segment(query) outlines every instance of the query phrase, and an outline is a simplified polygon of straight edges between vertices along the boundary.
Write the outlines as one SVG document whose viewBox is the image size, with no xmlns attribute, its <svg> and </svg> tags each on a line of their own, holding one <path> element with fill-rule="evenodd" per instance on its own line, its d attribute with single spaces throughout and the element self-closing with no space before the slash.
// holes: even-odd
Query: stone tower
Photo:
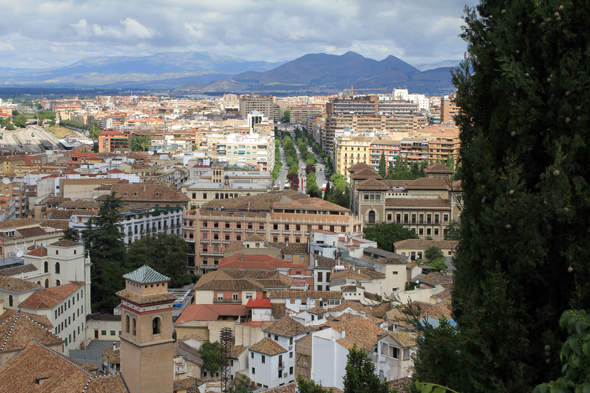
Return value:
<svg viewBox="0 0 590 393">
<path fill-rule="evenodd" d="M 131 393 L 173 393 L 173 342 L 172 333 L 173 329 L 172 316 L 173 303 L 176 297 L 168 292 L 167 284 L 170 279 L 145 265 L 140 268 L 124 276 L 126 286 L 124 290 L 117 292 L 117 296 L 121 299 L 122 316 L 121 349 L 121 372 Z"/>
</svg>

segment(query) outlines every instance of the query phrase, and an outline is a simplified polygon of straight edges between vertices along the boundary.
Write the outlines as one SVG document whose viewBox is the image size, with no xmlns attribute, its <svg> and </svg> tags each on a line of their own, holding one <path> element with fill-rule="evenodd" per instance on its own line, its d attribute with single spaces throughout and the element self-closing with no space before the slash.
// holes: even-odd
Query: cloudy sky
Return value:
<svg viewBox="0 0 590 393">
<path fill-rule="evenodd" d="M 204 51 L 251 60 L 288 61 L 308 53 L 323 53 L 341 54 L 350 50 L 379 61 L 391 54 L 411 64 L 430 63 L 450 59 L 461 59 L 466 47 L 459 37 L 464 5 L 476 5 L 476 0 L 219 0 L 79 0 L 63 1 L 17 0 L 0 0 L 2 19 L 0 26 L 0 67 L 25 68 L 40 68 L 67 65 L 86 57 L 109 56 L 142 56 L 169 51 Z"/>
</svg>

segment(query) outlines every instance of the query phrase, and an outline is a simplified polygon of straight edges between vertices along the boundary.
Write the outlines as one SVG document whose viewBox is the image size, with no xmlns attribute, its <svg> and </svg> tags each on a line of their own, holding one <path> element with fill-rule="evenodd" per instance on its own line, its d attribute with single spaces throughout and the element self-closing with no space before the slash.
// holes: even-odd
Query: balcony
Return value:
<svg viewBox="0 0 590 393">
<path fill-rule="evenodd" d="M 265 229 L 258 229 L 256 232 L 259 234 L 264 234 L 266 233 Z"/>
<path fill-rule="evenodd" d="M 243 229 L 241 228 L 235 228 L 234 231 L 236 233 L 242 233 L 243 231 Z"/>
<path fill-rule="evenodd" d="M 248 233 L 252 234 L 256 231 L 254 229 L 250 228 L 249 228 L 245 230 L 247 234 Z"/>
<path fill-rule="evenodd" d="M 283 229 L 282 234 L 286 235 L 290 235 L 291 233 L 291 231 L 289 230 L 284 230 Z"/>
<path fill-rule="evenodd" d="M 183 226 L 183 230 L 186 231 L 192 231 L 196 228 L 193 226 Z"/>
<path fill-rule="evenodd" d="M 203 270 L 212 269 L 217 269 L 218 265 L 212 264 L 203 264 L 199 265 L 199 268 Z"/>
<path fill-rule="evenodd" d="M 202 251 L 201 253 L 200 251 L 200 256 L 206 256 L 219 257 L 223 257 L 223 253 L 219 252 L 211 251 Z"/>
<path fill-rule="evenodd" d="M 214 239 L 210 241 L 214 244 L 220 244 L 221 240 L 219 239 Z"/>
<path fill-rule="evenodd" d="M 223 232 L 229 232 L 227 233 L 232 232 L 232 228 L 223 228 Z"/>
<path fill-rule="evenodd" d="M 210 231 L 216 232 L 220 232 L 220 228 L 218 227 L 214 227 L 210 229 L 212 230 Z"/>
<path fill-rule="evenodd" d="M 280 231 L 277 229 L 273 229 L 272 231 L 271 229 L 271 234 L 280 234 Z"/>
<path fill-rule="evenodd" d="M 302 231 L 300 230 L 296 230 L 292 233 L 294 233 L 294 235 L 301 235 L 302 233 Z"/>
<path fill-rule="evenodd" d="M 208 244 L 209 243 L 209 239 L 200 239 L 200 243 L 204 244 Z"/>
<path fill-rule="evenodd" d="M 213 299 L 213 303 L 226 303 L 241 304 L 243 300 L 239 299 Z"/>
</svg>

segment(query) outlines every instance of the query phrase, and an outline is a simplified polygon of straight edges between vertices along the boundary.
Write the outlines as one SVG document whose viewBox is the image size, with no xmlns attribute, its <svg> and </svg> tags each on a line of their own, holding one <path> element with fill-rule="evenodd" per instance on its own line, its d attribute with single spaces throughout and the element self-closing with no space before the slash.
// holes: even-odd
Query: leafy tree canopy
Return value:
<svg viewBox="0 0 590 393">
<path fill-rule="evenodd" d="M 344 377 L 344 393 L 389 393 L 393 391 L 389 389 L 387 381 L 381 381 L 375 371 L 375 365 L 363 349 L 358 349 L 355 344 L 347 356 L 348 361 L 346 367 L 346 373 Z"/>
<path fill-rule="evenodd" d="M 387 251 L 394 251 L 393 243 L 403 240 L 410 239 L 419 239 L 418 235 L 414 232 L 397 223 L 379 223 L 372 226 L 365 226 L 363 230 L 366 239 L 370 240 L 375 239 L 377 242 L 379 248 Z"/>
<path fill-rule="evenodd" d="M 426 250 L 424 254 L 427 259 L 432 260 L 444 257 L 444 255 L 440 248 L 435 246 L 432 246 Z"/>
<path fill-rule="evenodd" d="M 158 234 L 146 236 L 132 243 L 129 247 L 128 254 L 132 270 L 140 267 L 145 264 L 170 278 L 169 288 L 177 288 L 192 283 L 191 275 L 185 273 L 186 261 L 186 254 L 189 247 L 181 236 L 172 234 L 160 233 L 156 233 Z"/>
<path fill-rule="evenodd" d="M 215 373 L 219 372 L 224 364 L 224 358 L 222 354 L 222 347 L 221 343 L 217 342 L 212 342 L 206 341 L 202 343 L 200 350 L 201 356 L 203 363 L 203 369 L 208 371 L 211 373 Z"/>
</svg>

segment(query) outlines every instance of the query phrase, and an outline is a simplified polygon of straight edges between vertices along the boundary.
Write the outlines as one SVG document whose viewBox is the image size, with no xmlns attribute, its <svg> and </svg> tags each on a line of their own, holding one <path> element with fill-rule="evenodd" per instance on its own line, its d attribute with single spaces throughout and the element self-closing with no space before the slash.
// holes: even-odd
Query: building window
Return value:
<svg viewBox="0 0 590 393">
<path fill-rule="evenodd" d="M 251 359 L 254 359 L 254 354 L 255 353 L 251 352 Z"/>
<path fill-rule="evenodd" d="M 61 285 L 60 280 L 56 280 L 56 286 L 60 286 Z"/>
<path fill-rule="evenodd" d="M 9 307 L 13 307 L 14 301 L 13 296 L 11 295 L 9 295 Z"/>
<path fill-rule="evenodd" d="M 160 334 L 160 319 L 161 318 L 157 317 L 153 319 L 152 324 L 153 331 L 153 335 Z"/>
<path fill-rule="evenodd" d="M 110 331 L 110 335 L 113 336 L 117 335 L 116 334 L 116 331 Z"/>
<path fill-rule="evenodd" d="M 49 272 L 48 264 L 47 260 L 45 263 L 44 261 L 44 272 L 47 273 Z"/>
<path fill-rule="evenodd" d="M 136 335 L 136 318 L 133 318 L 132 323 L 132 334 L 135 335 Z"/>
<path fill-rule="evenodd" d="M 129 334 L 130 330 L 130 320 L 129 315 L 126 315 L 126 329 L 125 329 L 127 334 Z"/>
<path fill-rule="evenodd" d="M 265 363 L 265 355 L 262 355 L 261 357 L 261 361 L 264 365 Z"/>
<path fill-rule="evenodd" d="M 60 273 L 60 265 L 58 261 L 55 265 L 55 273 L 58 274 Z"/>
<path fill-rule="evenodd" d="M 255 369 L 256 368 L 252 367 L 252 374 L 255 375 Z"/>
<path fill-rule="evenodd" d="M 251 299 L 253 298 L 253 294 L 251 293 L 246 293 L 246 299 Z"/>
<path fill-rule="evenodd" d="M 291 366 L 289 370 L 289 374 L 292 375 L 293 375 L 293 366 Z"/>
<path fill-rule="evenodd" d="M 235 300 L 239 300 L 239 294 L 237 293 L 233 293 L 232 295 L 232 299 Z"/>
</svg>

